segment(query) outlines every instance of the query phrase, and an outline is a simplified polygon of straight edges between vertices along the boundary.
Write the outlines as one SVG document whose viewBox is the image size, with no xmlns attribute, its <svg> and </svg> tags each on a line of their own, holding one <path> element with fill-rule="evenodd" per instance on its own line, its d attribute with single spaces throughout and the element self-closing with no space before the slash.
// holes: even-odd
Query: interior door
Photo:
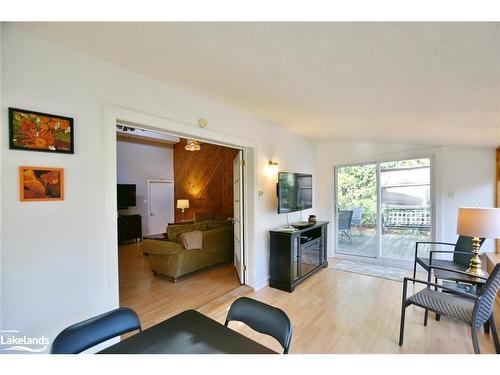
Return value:
<svg viewBox="0 0 500 375">
<path fill-rule="evenodd" d="M 170 181 L 149 181 L 149 226 L 148 230 L 149 234 L 157 234 L 165 232 L 165 229 L 168 223 L 174 222 L 174 192 L 173 183 Z"/>
<path fill-rule="evenodd" d="M 234 213 L 233 217 L 234 233 L 234 265 L 241 283 L 244 283 L 244 270 L 243 247 L 243 240 L 242 212 L 242 202 L 243 196 L 242 191 L 242 170 L 243 164 L 242 151 L 239 152 L 233 161 L 233 197 Z"/>
</svg>

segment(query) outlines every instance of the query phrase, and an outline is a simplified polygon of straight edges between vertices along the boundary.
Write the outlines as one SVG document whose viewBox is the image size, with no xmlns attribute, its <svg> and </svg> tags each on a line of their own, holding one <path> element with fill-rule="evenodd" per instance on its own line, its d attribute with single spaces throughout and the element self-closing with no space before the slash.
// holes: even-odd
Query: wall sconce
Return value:
<svg viewBox="0 0 500 375">
<path fill-rule="evenodd" d="M 272 161 L 271 160 L 268 163 L 267 167 L 266 165 L 266 174 L 271 177 L 274 176 L 276 176 L 279 170 L 279 166 L 278 162 Z"/>
</svg>

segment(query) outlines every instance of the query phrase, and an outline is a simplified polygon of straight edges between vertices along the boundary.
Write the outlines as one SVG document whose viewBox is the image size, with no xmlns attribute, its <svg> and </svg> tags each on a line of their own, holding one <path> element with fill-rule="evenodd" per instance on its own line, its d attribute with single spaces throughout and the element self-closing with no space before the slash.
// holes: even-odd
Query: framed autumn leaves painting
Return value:
<svg viewBox="0 0 500 375">
<path fill-rule="evenodd" d="M 42 151 L 49 152 L 74 154 L 73 118 L 13 108 L 9 108 L 9 143 L 10 149 L 14 149 L 32 151 Z"/>
<path fill-rule="evenodd" d="M 24 166 L 19 167 L 20 183 L 20 201 L 51 201 L 64 200 L 64 169 L 59 168 L 31 167 Z"/>
</svg>

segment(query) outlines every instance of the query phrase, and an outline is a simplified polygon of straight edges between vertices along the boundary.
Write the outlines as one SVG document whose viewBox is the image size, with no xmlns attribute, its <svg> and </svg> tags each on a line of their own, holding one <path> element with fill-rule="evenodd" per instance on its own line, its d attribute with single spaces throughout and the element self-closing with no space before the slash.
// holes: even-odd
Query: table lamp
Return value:
<svg viewBox="0 0 500 375">
<path fill-rule="evenodd" d="M 177 208 L 182 210 L 182 213 L 184 213 L 185 209 L 188 209 L 189 207 L 189 200 L 187 199 L 178 199 L 177 202 Z"/>
<path fill-rule="evenodd" d="M 472 237 L 473 239 L 473 254 L 467 272 L 475 276 L 485 276 L 481 266 L 481 260 L 479 256 L 480 238 L 500 238 L 500 208 L 459 208 L 458 215 L 457 230 L 457 234 Z"/>
</svg>

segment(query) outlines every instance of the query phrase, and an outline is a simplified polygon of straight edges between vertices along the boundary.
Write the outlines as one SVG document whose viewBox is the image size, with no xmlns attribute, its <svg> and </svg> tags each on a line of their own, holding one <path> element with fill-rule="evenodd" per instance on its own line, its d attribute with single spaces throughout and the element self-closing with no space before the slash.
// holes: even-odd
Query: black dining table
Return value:
<svg viewBox="0 0 500 375">
<path fill-rule="evenodd" d="M 277 354 L 274 351 L 223 325 L 194 310 L 187 310 L 130 337 L 99 352 L 99 354 Z"/>
</svg>

